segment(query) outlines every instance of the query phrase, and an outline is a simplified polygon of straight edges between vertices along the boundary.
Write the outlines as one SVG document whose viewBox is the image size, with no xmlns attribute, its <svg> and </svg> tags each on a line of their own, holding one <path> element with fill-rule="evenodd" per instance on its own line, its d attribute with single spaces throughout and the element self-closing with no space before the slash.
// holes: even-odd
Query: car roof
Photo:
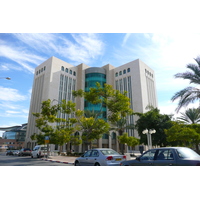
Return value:
<svg viewBox="0 0 200 200">
<path fill-rule="evenodd" d="M 154 150 L 161 149 L 174 149 L 187 148 L 188 150 L 188 147 L 161 147 L 157 148 L 154 148 Z M 150 148 L 149 150 L 151 150 Z"/>
<path fill-rule="evenodd" d="M 92 150 L 114 150 L 110 148 L 95 148 L 93 149 L 89 149 Z"/>
</svg>

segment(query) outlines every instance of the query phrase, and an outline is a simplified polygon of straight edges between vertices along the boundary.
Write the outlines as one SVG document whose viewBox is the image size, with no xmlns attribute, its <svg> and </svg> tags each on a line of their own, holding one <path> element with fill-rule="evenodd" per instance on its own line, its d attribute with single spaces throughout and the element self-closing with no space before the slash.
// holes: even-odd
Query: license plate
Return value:
<svg viewBox="0 0 200 200">
<path fill-rule="evenodd" d="M 116 161 L 121 161 L 121 158 L 116 158 Z"/>
</svg>

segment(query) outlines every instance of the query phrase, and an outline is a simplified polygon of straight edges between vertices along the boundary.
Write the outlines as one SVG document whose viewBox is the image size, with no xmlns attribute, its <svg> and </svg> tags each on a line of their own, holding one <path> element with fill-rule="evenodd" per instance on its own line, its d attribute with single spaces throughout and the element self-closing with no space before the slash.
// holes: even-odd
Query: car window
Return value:
<svg viewBox="0 0 200 200">
<path fill-rule="evenodd" d="M 146 152 L 140 157 L 140 160 L 153 160 L 155 155 L 156 150 L 150 150 Z"/>
<path fill-rule="evenodd" d="M 164 149 L 166 150 L 161 149 L 163 150 L 158 150 L 158 151 L 157 155 L 156 160 L 174 160 L 173 150 L 171 149 Z"/>
<path fill-rule="evenodd" d="M 99 156 L 99 152 L 97 150 L 93 150 L 91 154 L 91 157 L 98 157 Z"/>
<path fill-rule="evenodd" d="M 176 150 L 178 154 L 179 157 L 182 158 L 188 158 L 199 157 L 199 154 L 198 154 L 194 151 L 188 148 L 180 148 Z"/>
<path fill-rule="evenodd" d="M 101 150 L 102 154 L 105 155 L 121 155 L 119 153 L 111 149 L 106 149 L 108 150 Z"/>
<path fill-rule="evenodd" d="M 88 150 L 84 155 L 84 157 L 89 157 L 92 151 L 93 150 Z"/>
</svg>

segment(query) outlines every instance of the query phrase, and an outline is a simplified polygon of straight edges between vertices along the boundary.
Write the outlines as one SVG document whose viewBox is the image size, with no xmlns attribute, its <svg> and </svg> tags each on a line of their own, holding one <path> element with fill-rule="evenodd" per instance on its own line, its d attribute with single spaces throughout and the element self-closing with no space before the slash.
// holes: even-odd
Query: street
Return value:
<svg viewBox="0 0 200 200">
<path fill-rule="evenodd" d="M 29 156 L 11 156 L 6 156 L 6 153 L 4 152 L 0 152 L 0 166 L 73 166 L 73 164 L 68 164 L 53 162 L 41 160 L 40 158 L 35 158 L 33 159 Z"/>
</svg>

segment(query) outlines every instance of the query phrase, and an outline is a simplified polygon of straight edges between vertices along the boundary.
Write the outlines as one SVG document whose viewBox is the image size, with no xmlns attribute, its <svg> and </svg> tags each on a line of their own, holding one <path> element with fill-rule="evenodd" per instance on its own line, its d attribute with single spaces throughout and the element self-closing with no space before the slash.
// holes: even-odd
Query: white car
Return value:
<svg viewBox="0 0 200 200">
<path fill-rule="evenodd" d="M 34 158 L 35 157 L 36 158 L 45 157 L 43 156 L 47 155 L 47 146 L 45 145 L 37 145 L 37 147 L 36 145 L 31 153 L 31 157 Z"/>
<path fill-rule="evenodd" d="M 14 150 L 13 155 L 17 156 L 15 155 L 19 156 L 18 155 L 20 151 L 21 150 Z"/>
<path fill-rule="evenodd" d="M 122 155 L 112 149 L 106 148 L 95 148 L 97 149 L 93 149 L 89 150 L 86 152 L 80 157 L 76 159 L 74 165 L 77 166 L 119 166 L 121 162 L 126 160 L 126 156 L 124 155 Z"/>
</svg>

